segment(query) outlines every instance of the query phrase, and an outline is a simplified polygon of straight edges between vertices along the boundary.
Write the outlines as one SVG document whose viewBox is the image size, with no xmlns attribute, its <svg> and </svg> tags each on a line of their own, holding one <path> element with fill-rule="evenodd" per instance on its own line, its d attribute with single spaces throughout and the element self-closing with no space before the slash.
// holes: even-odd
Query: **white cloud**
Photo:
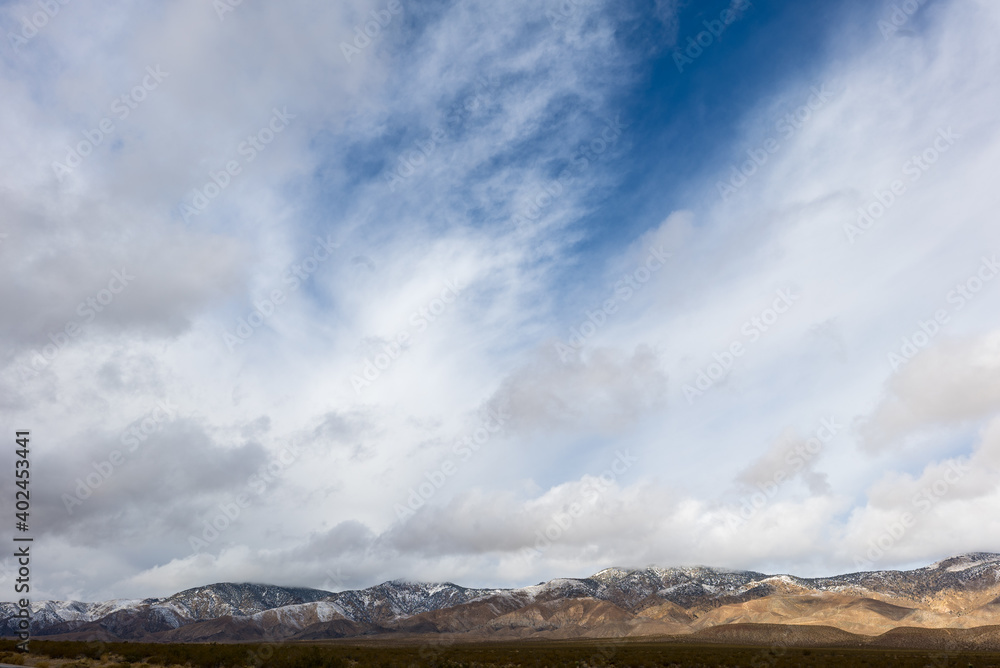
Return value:
<svg viewBox="0 0 1000 668">
<path fill-rule="evenodd" d="M 621 224 L 601 238 L 584 222 L 617 187 L 653 188 L 615 161 L 649 149 L 646 125 L 615 127 L 619 105 L 643 80 L 647 47 L 625 44 L 616 28 L 637 18 L 611 3 L 580 3 L 557 27 L 533 3 L 411 4 L 348 63 L 340 46 L 380 3 L 241 5 L 221 21 L 209 4 L 190 0 L 150 10 L 123 3 L 108 10 L 73 0 L 2 69 L 0 121 L 4 267 L 0 408 L 7 422 L 34 430 L 39 478 L 70 485 L 118 447 L 120 433 L 167 399 L 179 414 L 73 518 L 64 513 L 60 487 L 38 489 L 39 532 L 79 559 L 42 561 L 46 596 L 156 596 L 212 581 L 242 579 L 321 586 L 330 568 L 341 567 L 353 587 L 392 577 L 461 580 L 463 584 L 520 584 L 544 576 L 585 575 L 610 565 L 700 563 L 823 573 L 849 565 L 921 492 L 963 461 L 972 467 L 878 562 L 887 566 L 985 546 L 972 520 L 997 504 L 997 285 L 985 287 L 959 310 L 947 295 L 1000 246 L 996 223 L 998 9 L 984 0 L 928 5 L 925 30 L 884 40 L 874 25 L 867 42 L 832 26 L 830 54 L 811 77 L 760 84 L 759 102 L 744 112 L 737 141 L 682 187 L 667 183 L 669 209 L 616 211 Z M 768 480 L 792 446 L 830 416 L 861 427 L 837 437 L 783 490 L 734 530 L 728 494 Z M 510 423 L 406 524 L 392 508 L 480 424 L 490 407 L 510 411 Z M 192 555 L 189 535 L 291 444 L 302 451 L 208 551 Z M 622 450 L 641 462 L 607 486 L 566 534 L 531 561 L 518 557 Z M 555 347 L 660 247 L 671 255 L 569 358 L 560 360 Z M 844 231 L 948 129 L 961 136 L 859 236 Z M 33 355 L 124 267 L 136 278 L 51 358 L 32 366 Z M 941 308 L 951 317 L 927 347 L 896 373 L 886 358 Z M 115 128 L 61 183 L 51 166 L 107 116 Z M 200 215 L 183 217 L 180 209 L 231 159 L 242 169 Z M 717 186 L 771 137 L 779 147 L 723 202 Z M 124 120 L 110 105 L 141 82 L 149 65 L 170 73 Z M 239 144 L 266 127 L 276 106 L 296 115 L 251 162 Z M 223 338 L 277 290 L 283 299 L 234 351 Z M 682 391 L 736 344 L 745 349 L 695 402 Z M 402 333 L 408 335 L 389 364 L 360 392 L 350 380 Z M 796 127 L 783 125 L 825 81 L 833 94 Z M 658 24 L 674 39 L 678 3 L 656 2 Z M 780 289 L 797 295 L 792 307 L 771 323 L 767 313 Z M 32 4 L 5 4 L 4 25 L 15 24 Z M 402 158 L 414 164 L 400 184 L 386 181 Z M 318 235 L 334 248 L 309 270 Z M 461 284 L 453 300 L 441 297 L 448 282 Z"/>
</svg>

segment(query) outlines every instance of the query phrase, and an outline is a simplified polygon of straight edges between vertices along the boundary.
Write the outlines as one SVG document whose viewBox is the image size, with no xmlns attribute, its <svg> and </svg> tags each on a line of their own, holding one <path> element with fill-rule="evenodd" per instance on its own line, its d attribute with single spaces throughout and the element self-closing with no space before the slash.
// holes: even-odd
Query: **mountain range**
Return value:
<svg viewBox="0 0 1000 668">
<path fill-rule="evenodd" d="M 564 578 L 515 589 L 471 589 L 448 583 L 433 584 L 390 581 L 366 589 L 338 592 L 247 583 L 221 583 L 186 590 L 168 597 L 98 602 L 52 601 L 33 602 L 32 635 L 66 639 L 136 640 L 173 642 L 311 640 L 358 637 L 410 637 L 433 634 L 468 640 L 544 638 L 608 638 L 654 636 L 719 635 L 719 627 L 746 629 L 746 625 L 789 625 L 831 629 L 872 636 L 903 627 L 921 629 L 968 629 L 1000 625 L 1000 553 L 970 553 L 910 571 L 868 571 L 823 578 L 806 578 L 704 567 L 605 569 L 585 579 Z M 14 636 L 14 603 L 0 603 L 0 635 Z"/>
</svg>

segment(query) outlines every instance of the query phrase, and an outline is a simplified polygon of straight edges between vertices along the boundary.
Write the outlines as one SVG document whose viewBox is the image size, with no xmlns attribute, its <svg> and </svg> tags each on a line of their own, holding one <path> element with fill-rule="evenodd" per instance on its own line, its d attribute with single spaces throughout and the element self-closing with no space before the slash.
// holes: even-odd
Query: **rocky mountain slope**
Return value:
<svg viewBox="0 0 1000 668">
<path fill-rule="evenodd" d="M 968 629 L 1000 624 L 1000 554 L 974 552 L 910 571 L 870 571 L 825 578 L 805 578 L 702 567 L 681 568 L 607 569 L 584 579 L 559 579 L 519 589 L 470 589 L 451 584 L 388 582 L 364 590 L 336 592 L 255 584 L 223 583 L 187 590 L 162 599 L 118 600 L 96 603 L 46 601 L 33 604 L 33 635 L 72 638 L 189 641 L 316 639 L 376 635 L 444 634 L 466 639 L 609 637 L 704 634 L 717 627 L 739 628 L 743 625 L 805 625 L 874 636 L 899 628 L 935 628 Z M 0 634 L 13 635 L 13 604 L 1 603 Z"/>
</svg>

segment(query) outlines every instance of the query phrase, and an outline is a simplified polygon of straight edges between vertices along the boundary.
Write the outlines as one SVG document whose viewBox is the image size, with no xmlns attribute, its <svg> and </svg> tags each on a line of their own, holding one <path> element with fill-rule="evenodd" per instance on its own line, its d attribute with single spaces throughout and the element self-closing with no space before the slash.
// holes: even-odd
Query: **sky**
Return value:
<svg viewBox="0 0 1000 668">
<path fill-rule="evenodd" d="M 345 0 L 334 2 L 14 0 L 0 3 L 0 260 L 0 420 L 9 444 L 2 459 L 4 535 L 31 535 L 33 599 L 96 600 L 161 596 L 215 582 L 256 582 L 345 590 L 397 579 L 495 587 L 518 587 L 557 577 L 585 577 L 607 567 L 704 565 L 806 576 L 920 566 L 969 551 L 1000 551 L 1000 190 L 996 184 L 1000 147 L 1000 5 L 990 0 L 829 1 L 733 0 Z M 30 430 L 30 529 L 14 529 L 15 431 Z M 13 600 L 13 557 L 0 562 L 3 598 Z"/>
</svg>

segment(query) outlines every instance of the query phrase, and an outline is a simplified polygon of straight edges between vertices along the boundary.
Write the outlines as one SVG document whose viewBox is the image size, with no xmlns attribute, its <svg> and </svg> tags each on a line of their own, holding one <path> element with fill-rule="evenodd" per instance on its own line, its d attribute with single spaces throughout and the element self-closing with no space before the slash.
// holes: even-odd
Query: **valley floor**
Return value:
<svg viewBox="0 0 1000 668">
<path fill-rule="evenodd" d="M 803 647 L 727 645 L 668 641 L 578 641 L 454 644 L 431 643 L 299 644 L 186 644 L 94 643 L 32 640 L 32 654 L 13 654 L 13 642 L 0 641 L 0 666 L 17 665 L 44 668 L 220 668 L 232 666 L 258 666 L 272 668 L 348 668 L 374 666 L 386 668 L 422 666 L 479 668 L 616 666 L 623 667 L 729 667 L 818 668 L 851 666 L 916 668 L 960 666 L 964 668 L 1000 667 L 1000 652 L 959 651 L 850 647 Z"/>
</svg>

